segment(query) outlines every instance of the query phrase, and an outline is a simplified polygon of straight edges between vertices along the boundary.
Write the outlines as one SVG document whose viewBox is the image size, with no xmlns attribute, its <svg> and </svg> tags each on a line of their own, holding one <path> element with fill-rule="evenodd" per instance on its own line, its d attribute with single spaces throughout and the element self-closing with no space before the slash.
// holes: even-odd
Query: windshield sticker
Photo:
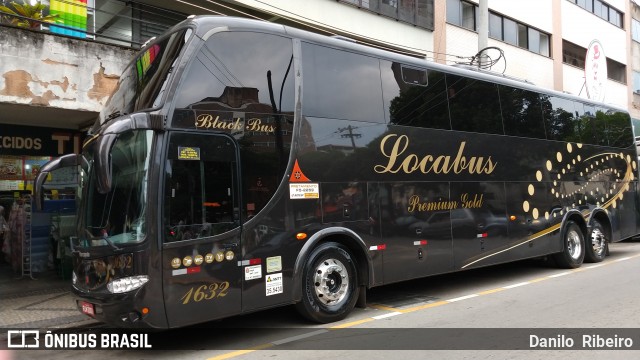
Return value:
<svg viewBox="0 0 640 360">
<path fill-rule="evenodd" d="M 289 183 L 290 191 L 290 199 L 319 199 L 319 183 Z"/>
<path fill-rule="evenodd" d="M 178 159 L 181 160 L 200 160 L 200 149 L 195 147 L 178 147 Z"/>
</svg>

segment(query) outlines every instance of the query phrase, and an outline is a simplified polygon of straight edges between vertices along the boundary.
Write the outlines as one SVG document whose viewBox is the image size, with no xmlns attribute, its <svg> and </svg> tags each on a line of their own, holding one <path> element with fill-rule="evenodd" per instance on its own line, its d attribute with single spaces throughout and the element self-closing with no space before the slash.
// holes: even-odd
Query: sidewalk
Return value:
<svg viewBox="0 0 640 360">
<path fill-rule="evenodd" d="M 1 263 L 0 268 L 0 328 L 10 329 L 61 328 L 99 324 L 98 322 L 80 313 L 71 297 L 71 280 L 62 280 L 54 271 L 33 274 L 33 279 L 27 276 L 21 278 L 14 273 L 7 263 Z"/>
</svg>

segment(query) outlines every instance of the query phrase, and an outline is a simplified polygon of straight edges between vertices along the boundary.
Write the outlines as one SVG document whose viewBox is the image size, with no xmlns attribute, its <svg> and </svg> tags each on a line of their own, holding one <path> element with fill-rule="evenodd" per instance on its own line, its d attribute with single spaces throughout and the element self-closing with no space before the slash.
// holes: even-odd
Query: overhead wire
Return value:
<svg viewBox="0 0 640 360">
<path fill-rule="evenodd" d="M 501 58 L 505 64 L 502 74 L 504 74 L 506 70 L 506 58 L 502 49 L 498 47 L 494 46 L 490 46 L 482 49 L 469 59 L 468 65 L 472 66 L 476 66 L 481 69 L 486 70 L 491 70 L 493 66 L 500 62 Z M 498 51 L 498 57 L 495 59 L 488 55 L 488 50 L 494 50 Z"/>
</svg>

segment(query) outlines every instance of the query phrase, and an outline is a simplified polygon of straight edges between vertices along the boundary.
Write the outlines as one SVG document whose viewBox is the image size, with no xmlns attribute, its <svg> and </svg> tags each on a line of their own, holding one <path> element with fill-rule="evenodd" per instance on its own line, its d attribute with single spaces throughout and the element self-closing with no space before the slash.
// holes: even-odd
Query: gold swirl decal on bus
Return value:
<svg viewBox="0 0 640 360">
<path fill-rule="evenodd" d="M 443 154 L 444 155 L 435 155 L 429 154 L 419 155 L 411 153 L 405 153 L 410 143 L 409 137 L 405 135 L 389 134 L 382 139 L 380 143 L 380 151 L 387 159 L 387 164 L 378 164 L 374 166 L 374 171 L 381 174 L 386 173 L 395 173 L 402 172 L 408 174 L 418 171 L 424 174 L 459 174 L 463 173 L 474 174 L 492 174 L 498 165 L 490 156 L 486 157 L 482 156 L 468 156 L 464 154 L 466 143 L 463 141 L 459 144 L 457 153 L 455 156 Z"/>
<path fill-rule="evenodd" d="M 554 221 L 552 219 L 560 219 L 571 210 L 579 210 L 584 218 L 588 219 L 593 208 L 608 209 L 618 207 L 618 202 L 624 199 L 624 193 L 630 190 L 630 183 L 636 178 L 637 162 L 631 156 L 620 153 L 607 152 L 584 158 L 580 152 L 583 146 L 579 143 L 567 143 L 565 151 L 557 151 L 554 158 L 546 161 L 543 168 L 535 172 L 535 181 L 525 185 L 529 197 L 522 202 L 522 210 L 534 220 Z M 474 257 L 468 260 L 463 269 L 489 258 L 513 249 L 549 234 L 560 230 L 562 223 L 558 222 L 542 230 L 530 235 L 525 239 L 495 250 L 490 253 Z M 537 194 L 536 185 L 550 183 L 550 194 L 562 205 L 549 210 L 540 209 L 535 199 L 536 195 L 546 196 L 546 194 Z M 578 176 L 585 181 L 573 181 Z M 615 163 L 619 164 L 617 169 Z M 619 170 L 624 167 L 624 171 Z"/>
<path fill-rule="evenodd" d="M 229 119 L 223 119 L 218 115 L 214 117 L 210 114 L 199 114 L 196 119 L 195 123 L 195 127 L 199 129 L 226 130 L 233 132 L 249 131 L 275 134 L 275 126 L 270 124 L 264 124 L 262 119 L 258 118 L 252 118 L 245 120 L 241 118 Z"/>
</svg>

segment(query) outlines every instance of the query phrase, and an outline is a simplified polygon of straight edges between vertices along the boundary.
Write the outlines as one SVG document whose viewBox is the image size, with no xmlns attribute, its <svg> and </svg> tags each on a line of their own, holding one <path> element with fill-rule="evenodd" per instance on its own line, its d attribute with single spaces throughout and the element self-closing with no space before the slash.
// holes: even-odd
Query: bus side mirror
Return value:
<svg viewBox="0 0 640 360">
<path fill-rule="evenodd" d="M 82 154 L 67 154 L 44 164 L 41 168 L 36 177 L 34 183 L 34 191 L 36 207 L 38 211 L 42 211 L 42 187 L 48 176 L 51 172 L 57 169 L 68 167 L 76 166 L 80 165 L 86 172 L 88 169 L 88 163 Z"/>
</svg>

